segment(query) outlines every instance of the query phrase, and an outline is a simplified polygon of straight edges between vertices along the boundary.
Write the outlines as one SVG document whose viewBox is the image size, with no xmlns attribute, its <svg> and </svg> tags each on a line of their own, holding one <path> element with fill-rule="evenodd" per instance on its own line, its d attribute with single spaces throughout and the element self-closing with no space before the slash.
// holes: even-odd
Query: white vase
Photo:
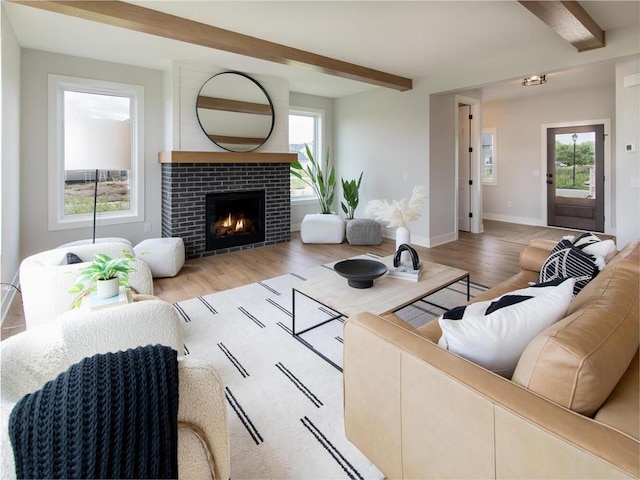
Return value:
<svg viewBox="0 0 640 480">
<path fill-rule="evenodd" d="M 106 280 L 96 280 L 97 289 L 96 294 L 98 298 L 110 298 L 119 294 L 119 278 L 113 278 Z"/>
<path fill-rule="evenodd" d="M 405 244 L 410 245 L 410 233 L 409 229 L 405 226 L 399 226 L 396 231 L 396 251 L 399 249 L 400 245 Z M 409 252 L 403 251 L 400 259 L 402 263 L 407 263 L 411 262 L 411 257 Z"/>
</svg>

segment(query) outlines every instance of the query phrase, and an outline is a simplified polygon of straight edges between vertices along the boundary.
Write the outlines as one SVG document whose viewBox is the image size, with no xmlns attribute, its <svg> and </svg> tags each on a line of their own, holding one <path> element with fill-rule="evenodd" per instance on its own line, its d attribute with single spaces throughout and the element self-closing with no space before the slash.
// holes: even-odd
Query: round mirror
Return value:
<svg viewBox="0 0 640 480">
<path fill-rule="evenodd" d="M 253 79 L 246 75 L 238 72 L 223 72 L 212 77 L 203 85 L 198 95 L 196 108 L 198 120 L 205 134 L 218 146 L 228 151 L 237 152 L 247 152 L 255 150 L 265 143 L 271 134 L 274 123 L 274 114 L 273 105 L 269 96 L 262 86 Z"/>
</svg>

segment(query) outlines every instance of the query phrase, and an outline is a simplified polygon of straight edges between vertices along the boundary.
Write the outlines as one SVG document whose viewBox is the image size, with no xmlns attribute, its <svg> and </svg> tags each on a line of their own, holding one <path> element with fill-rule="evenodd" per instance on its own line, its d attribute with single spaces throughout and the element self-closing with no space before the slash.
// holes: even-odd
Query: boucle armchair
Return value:
<svg viewBox="0 0 640 480">
<path fill-rule="evenodd" d="M 44 251 L 26 258 L 20 264 L 20 280 L 26 328 L 29 329 L 53 320 L 59 315 L 69 310 L 77 295 L 67 293 L 75 282 L 80 270 L 86 267 L 96 253 L 103 253 L 113 258 L 122 256 L 125 250 L 134 255 L 134 252 L 130 245 L 118 241 L 92 244 L 76 245 Z M 143 261 L 136 259 L 133 265 L 135 271 L 130 274 L 129 279 L 132 288 L 138 293 L 148 295 L 153 295 L 153 281 L 150 269 Z M 63 264 L 68 253 L 73 253 L 81 259 L 83 263 Z"/>
<path fill-rule="evenodd" d="M 12 407 L 25 395 L 35 391 L 80 360 L 98 353 L 115 352 L 143 345 L 158 344 L 169 346 L 178 352 L 179 399 L 178 412 L 178 460 L 179 478 L 229 478 L 229 450 L 224 389 L 214 368 L 209 363 L 181 356 L 184 348 L 180 320 L 172 305 L 158 300 L 149 300 L 92 312 L 73 310 L 44 325 L 26 331 L 0 342 L 1 380 L 1 403 L 2 429 L 0 441 L 1 469 L 3 478 L 15 478 L 14 458 L 7 428 Z"/>
</svg>

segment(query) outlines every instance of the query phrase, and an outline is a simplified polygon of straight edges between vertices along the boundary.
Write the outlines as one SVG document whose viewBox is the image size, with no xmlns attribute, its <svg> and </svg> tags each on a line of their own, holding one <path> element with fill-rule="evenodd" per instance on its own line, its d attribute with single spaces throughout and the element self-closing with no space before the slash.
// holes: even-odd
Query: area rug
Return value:
<svg viewBox="0 0 640 480">
<path fill-rule="evenodd" d="M 184 321 L 185 352 L 190 356 L 207 360 L 214 364 L 225 386 L 228 409 L 232 479 L 381 479 L 385 476 L 345 438 L 343 417 L 342 376 L 340 372 L 305 346 L 303 342 L 308 342 L 340 365 L 342 361 L 342 326 L 345 318 L 340 318 L 305 334 L 302 343 L 291 336 L 292 306 L 291 287 L 311 276 L 314 269 L 277 277 L 256 283 L 176 303 L 175 307 Z M 415 326 L 441 314 L 444 310 L 466 302 L 466 283 L 459 283 L 399 311 L 399 315 Z M 304 307 L 313 322 L 337 315 L 324 307 L 309 304 Z M 472 295 L 483 287 L 472 285 Z M 332 268 L 333 263 L 314 268 Z"/>
</svg>

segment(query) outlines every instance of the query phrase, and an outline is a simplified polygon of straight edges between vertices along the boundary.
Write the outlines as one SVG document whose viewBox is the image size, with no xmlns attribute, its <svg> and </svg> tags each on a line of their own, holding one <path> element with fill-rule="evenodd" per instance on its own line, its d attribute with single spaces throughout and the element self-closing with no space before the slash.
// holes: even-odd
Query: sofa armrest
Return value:
<svg viewBox="0 0 640 480">
<path fill-rule="evenodd" d="M 345 429 L 348 438 L 389 478 L 470 478 L 559 477 L 589 478 L 596 477 L 638 477 L 640 470 L 638 456 L 640 444 L 631 437 L 555 404 L 513 383 L 439 347 L 423 337 L 372 314 L 362 313 L 349 318 L 344 330 L 344 387 Z"/>
<path fill-rule="evenodd" d="M 525 246 L 520 253 L 519 261 L 520 267 L 524 270 L 536 272 L 540 272 L 544 263 L 548 257 L 551 250 L 530 246 Z"/>
<path fill-rule="evenodd" d="M 179 431 L 178 454 L 179 478 L 189 479 L 198 478 L 228 479 L 230 475 L 230 453 L 227 429 L 227 413 L 224 387 L 213 365 L 200 360 L 182 357 L 179 361 L 179 409 L 178 413 Z"/>
</svg>

